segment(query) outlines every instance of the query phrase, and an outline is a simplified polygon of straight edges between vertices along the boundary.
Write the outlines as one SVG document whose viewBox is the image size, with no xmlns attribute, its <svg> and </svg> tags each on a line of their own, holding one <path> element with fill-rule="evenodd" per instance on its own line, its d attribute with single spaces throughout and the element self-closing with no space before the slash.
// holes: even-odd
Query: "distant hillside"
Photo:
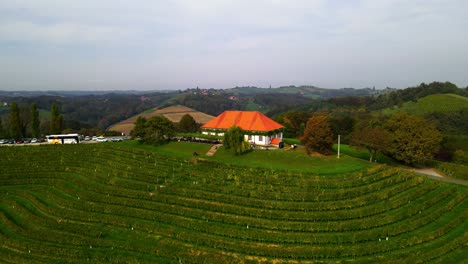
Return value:
<svg viewBox="0 0 468 264">
<path fill-rule="evenodd" d="M 91 126 L 104 129 L 110 125 L 133 116 L 138 113 L 156 106 L 164 104 L 168 100 L 178 95 L 177 93 L 152 93 L 143 95 L 127 94 L 120 94 L 110 93 L 112 94 L 76 96 L 46 96 L 44 95 L 32 97 L 21 96 L 19 97 L 2 97 L 0 94 L 0 103 L 9 105 L 14 101 L 21 107 L 30 107 L 31 103 L 36 103 L 39 109 L 49 111 L 52 104 L 57 104 L 59 108 L 59 112 L 64 115 L 64 121 L 73 121 L 87 127 Z M 0 115 L 8 115 L 9 107 L 0 109 Z M 74 129 L 79 130 L 79 127 Z"/>
<path fill-rule="evenodd" d="M 383 91 L 377 91 L 374 89 L 369 88 L 357 89 L 352 88 L 330 89 L 321 88 L 313 86 L 282 86 L 284 87 L 272 88 L 244 87 L 238 87 L 230 89 L 225 89 L 224 91 L 235 95 L 244 96 L 248 96 L 262 94 L 293 94 L 302 96 L 313 99 L 321 99 L 337 97 L 350 96 L 364 96 L 376 94 Z"/>
<path fill-rule="evenodd" d="M 195 110 L 191 108 L 184 106 L 178 105 L 176 106 L 172 106 L 161 109 L 155 108 L 145 111 L 132 117 L 113 125 L 107 129 L 113 131 L 118 131 L 124 133 L 128 135 L 133 128 L 136 120 L 140 115 L 145 118 L 149 118 L 155 116 L 162 115 L 171 121 L 175 123 L 179 122 L 182 117 L 186 114 L 190 114 L 194 118 L 197 123 L 203 124 L 209 121 L 215 117 Z"/>
<path fill-rule="evenodd" d="M 468 98 L 466 97 L 454 94 L 433 94 L 419 99 L 415 102 L 411 101 L 405 103 L 401 105 L 401 107 L 396 106 L 382 110 L 382 113 L 387 114 L 393 114 L 399 111 L 404 111 L 411 114 L 416 115 L 423 115 L 436 112 L 441 112 L 441 113 L 458 111 L 463 109 L 468 108 Z"/>
</svg>

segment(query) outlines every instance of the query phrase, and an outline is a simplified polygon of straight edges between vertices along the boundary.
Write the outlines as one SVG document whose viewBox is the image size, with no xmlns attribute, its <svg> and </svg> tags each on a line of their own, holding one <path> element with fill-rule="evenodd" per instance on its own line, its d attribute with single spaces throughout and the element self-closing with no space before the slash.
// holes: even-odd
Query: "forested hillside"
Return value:
<svg viewBox="0 0 468 264">
<path fill-rule="evenodd" d="M 93 128 L 106 129 L 111 125 L 147 110 L 156 107 L 164 107 L 174 105 L 183 105 L 211 115 L 217 115 L 226 110 L 258 110 L 263 112 L 276 111 L 312 102 L 313 100 L 348 95 L 368 95 L 376 92 L 371 89 L 326 89 L 309 86 L 290 86 L 270 89 L 253 87 L 245 87 L 229 89 L 187 89 L 183 91 L 150 92 L 130 91 L 106 93 L 100 92 L 61 91 L 47 92 L 0 92 L 0 121 L 4 124 L 8 124 L 9 105 L 15 101 L 25 114 L 32 103 L 36 103 L 38 108 L 42 112 L 50 111 L 52 104 L 57 104 L 64 117 L 65 127 L 74 130 L 79 130 L 83 128 Z M 46 115 L 41 115 L 43 122 L 50 118 Z"/>
<path fill-rule="evenodd" d="M 377 153 L 383 153 L 399 162 L 409 163 L 435 167 L 444 172 L 455 177 L 468 178 L 464 165 L 468 165 L 468 96 L 468 89 L 461 89 L 450 83 L 435 82 L 430 84 L 422 84 L 416 87 L 394 91 L 376 96 L 331 98 L 327 100 L 320 100 L 290 108 L 277 109 L 268 113 L 286 127 L 285 136 L 299 139 L 304 137 L 306 126 L 310 118 L 316 113 L 321 113 L 327 116 L 327 123 L 331 130 L 334 138 L 341 135 L 341 143 L 350 144 L 369 151 L 369 158 L 373 159 Z M 448 164 L 443 162 L 453 162 L 459 165 Z"/>
</svg>

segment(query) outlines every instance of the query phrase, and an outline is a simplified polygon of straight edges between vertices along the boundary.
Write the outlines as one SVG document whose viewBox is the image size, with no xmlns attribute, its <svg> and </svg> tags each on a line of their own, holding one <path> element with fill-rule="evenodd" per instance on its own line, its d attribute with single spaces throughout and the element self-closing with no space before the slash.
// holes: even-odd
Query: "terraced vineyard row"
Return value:
<svg viewBox="0 0 468 264">
<path fill-rule="evenodd" d="M 324 176 L 230 166 L 198 159 L 189 161 L 181 160 L 139 150 L 98 144 L 69 146 L 1 147 L 2 167 L 0 171 L 0 255 L 3 261 L 12 263 L 25 262 L 45 263 L 82 262 L 86 260 L 94 262 L 219 262 L 224 263 L 274 261 L 278 262 L 309 261 L 412 262 L 462 262 L 467 252 L 466 219 L 466 187 L 438 182 L 385 166 L 375 166 L 365 171 L 343 175 Z"/>
</svg>

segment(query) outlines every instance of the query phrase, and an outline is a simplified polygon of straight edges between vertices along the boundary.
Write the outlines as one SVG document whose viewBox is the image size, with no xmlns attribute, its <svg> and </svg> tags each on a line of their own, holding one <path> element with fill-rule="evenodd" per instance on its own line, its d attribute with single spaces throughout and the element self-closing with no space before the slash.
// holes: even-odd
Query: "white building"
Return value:
<svg viewBox="0 0 468 264">
<path fill-rule="evenodd" d="M 226 111 L 221 114 L 201 127 L 203 134 L 223 136 L 226 131 L 233 126 L 237 126 L 246 131 L 245 140 L 250 142 L 253 144 L 261 146 L 272 146 L 270 145 L 278 146 L 281 141 L 282 143 L 283 136 L 283 132 L 284 127 L 280 124 L 267 117 L 261 113 L 256 111 Z"/>
</svg>

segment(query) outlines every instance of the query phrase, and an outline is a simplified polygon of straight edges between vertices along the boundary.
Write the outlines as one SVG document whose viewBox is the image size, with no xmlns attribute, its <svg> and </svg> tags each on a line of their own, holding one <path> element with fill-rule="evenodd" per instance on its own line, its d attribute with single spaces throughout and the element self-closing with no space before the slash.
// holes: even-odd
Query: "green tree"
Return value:
<svg viewBox="0 0 468 264">
<path fill-rule="evenodd" d="M 348 115 L 343 116 L 331 117 L 329 121 L 329 122 L 334 135 L 340 135 L 341 137 L 341 142 L 344 143 L 349 142 L 349 138 L 353 131 L 354 126 L 356 122 L 354 118 Z"/>
<path fill-rule="evenodd" d="M 20 125 L 21 135 L 24 137 L 29 137 L 31 133 L 30 132 L 30 127 L 31 119 L 30 121 L 31 113 L 30 107 L 29 107 L 25 105 L 19 107 Z"/>
<path fill-rule="evenodd" d="M 306 127 L 304 131 L 304 135 L 302 136 L 301 141 L 305 146 L 307 153 L 310 154 L 314 151 L 327 155 L 332 153 L 333 137 L 333 133 L 329 124 L 327 115 L 323 114 L 314 114 L 307 122 Z"/>
<path fill-rule="evenodd" d="M 36 103 L 33 103 L 31 106 L 31 128 L 32 136 L 36 138 L 38 138 L 40 135 L 40 128 L 39 113 Z"/>
<path fill-rule="evenodd" d="M 134 125 L 134 128 L 131 130 L 130 135 L 133 138 L 143 138 L 145 134 L 146 122 L 147 122 L 146 118 L 139 116 L 136 121 Z"/>
<path fill-rule="evenodd" d="M 174 124 L 169 120 L 163 116 L 153 116 L 146 121 L 144 132 L 142 139 L 143 142 L 154 145 L 160 145 L 169 142 L 171 138 L 175 136 L 175 131 Z"/>
<path fill-rule="evenodd" d="M 63 123 L 64 123 L 63 119 L 63 115 L 59 115 L 58 119 L 57 120 L 56 126 L 58 131 L 60 132 L 58 133 L 61 133 L 63 129 Z"/>
<path fill-rule="evenodd" d="M 355 146 L 359 148 L 366 148 L 370 154 L 369 161 L 373 160 L 377 153 L 382 153 L 389 150 L 390 146 L 391 146 L 390 135 L 386 130 L 381 127 L 375 127 L 368 126 L 364 127 L 359 127 L 353 132 L 351 140 L 351 145 Z"/>
<path fill-rule="evenodd" d="M 441 133 L 437 130 L 436 126 L 432 123 L 427 122 L 424 118 L 413 116 L 411 116 L 404 112 L 399 112 L 393 116 L 387 121 L 385 126 L 391 134 L 391 153 L 394 158 L 409 164 L 419 163 L 432 158 L 434 153 L 438 151 L 443 138 Z"/>
<path fill-rule="evenodd" d="M 240 128 L 241 127 L 236 126 L 232 126 L 224 135 L 223 144 L 226 149 L 227 150 L 231 150 L 237 155 L 245 153 L 251 150 L 249 142 L 245 141 L 244 134 L 245 136 L 245 131 Z"/>
<path fill-rule="evenodd" d="M 22 136 L 21 133 L 21 124 L 18 105 L 14 102 L 13 102 L 10 107 L 10 114 L 9 118 L 10 124 L 10 133 L 13 138 L 19 138 Z"/>
<path fill-rule="evenodd" d="M 48 131 L 52 134 L 57 134 L 61 132 L 62 128 L 63 117 L 59 114 L 59 110 L 58 105 L 54 103 L 51 107 L 51 112 L 50 127 L 50 131 Z"/>
<path fill-rule="evenodd" d="M 76 131 L 70 128 L 65 128 L 67 129 L 64 129 L 60 132 L 64 134 L 69 134 L 76 133 Z"/>
<path fill-rule="evenodd" d="M 467 165 L 468 165 L 468 153 L 464 152 L 465 151 L 458 149 L 460 150 L 456 150 L 453 155 L 453 162 L 456 163 Z"/>
<path fill-rule="evenodd" d="M 190 133 L 198 131 L 199 127 L 194 118 L 189 114 L 185 114 L 181 119 L 178 126 L 180 132 Z"/>
<path fill-rule="evenodd" d="M 3 126 L 1 116 L 0 117 L 0 138 L 2 138 L 6 137 L 5 128 Z"/>
<path fill-rule="evenodd" d="M 285 137 L 297 138 L 298 137 L 302 135 L 304 131 L 305 125 L 309 117 L 309 114 L 305 112 L 301 111 L 290 111 L 277 117 L 275 120 L 281 124 L 285 126 Z"/>
</svg>

